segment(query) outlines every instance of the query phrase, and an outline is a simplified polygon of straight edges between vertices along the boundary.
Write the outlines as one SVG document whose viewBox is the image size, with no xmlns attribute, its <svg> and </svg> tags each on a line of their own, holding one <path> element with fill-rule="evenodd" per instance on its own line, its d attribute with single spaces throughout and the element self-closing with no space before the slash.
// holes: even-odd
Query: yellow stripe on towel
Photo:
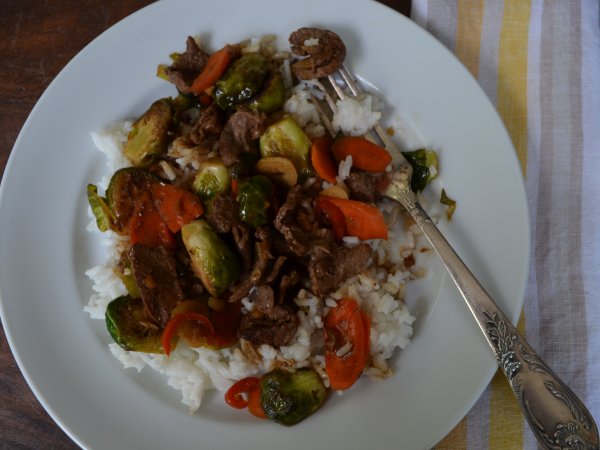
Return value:
<svg viewBox="0 0 600 450">
<path fill-rule="evenodd" d="M 482 32 L 484 0 L 458 0 L 457 5 L 457 20 L 455 38 L 455 54 L 476 79 L 478 73 L 480 53 L 481 30 Z M 435 448 L 439 450 L 463 450 L 467 448 L 467 416 L 461 420 L 461 421 Z"/>
<path fill-rule="evenodd" d="M 484 0 L 458 0 L 457 9 L 457 26 L 455 44 L 455 54 L 476 79 L 478 74 L 480 52 L 481 34 L 483 22 L 484 8 Z"/>
<path fill-rule="evenodd" d="M 526 172 L 527 152 L 527 81 L 528 37 L 531 0 L 505 0 L 502 26 L 500 35 L 497 95 L 496 107 L 511 137 L 524 173 Z M 523 448 L 523 439 L 524 421 L 518 405 L 503 374 L 498 372 L 491 383 L 489 449 L 512 449 Z M 523 313 L 517 327 L 522 334 L 525 330 L 525 318 Z"/>
<path fill-rule="evenodd" d="M 504 7 L 503 21 L 500 35 L 497 92 L 497 109 L 510 135 L 517 152 L 523 172 L 526 173 L 527 151 L 527 80 L 528 40 L 529 22 L 531 6 L 530 0 L 505 0 Z"/>
</svg>

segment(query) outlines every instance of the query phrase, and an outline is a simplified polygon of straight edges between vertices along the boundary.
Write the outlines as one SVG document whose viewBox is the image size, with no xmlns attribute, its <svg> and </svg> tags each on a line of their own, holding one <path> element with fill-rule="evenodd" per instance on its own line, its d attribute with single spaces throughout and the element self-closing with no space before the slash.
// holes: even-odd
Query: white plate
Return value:
<svg viewBox="0 0 600 450">
<path fill-rule="evenodd" d="M 98 247 L 86 231 L 85 186 L 104 172 L 103 158 L 94 148 L 88 132 L 101 129 L 116 120 L 137 116 L 156 98 L 174 93 L 173 88 L 153 75 L 157 64 L 167 61 L 170 52 L 183 49 L 186 35 L 201 33 L 212 49 L 247 37 L 275 33 L 284 38 L 299 26 L 318 26 L 336 30 L 348 46 L 348 63 L 358 75 L 385 93 L 395 112 L 401 114 L 413 145 L 421 143 L 439 151 L 444 185 L 459 204 L 454 220 L 442 230 L 507 314 L 515 321 L 521 308 L 528 265 L 529 227 L 523 183 L 515 152 L 497 114 L 475 81 L 444 47 L 410 21 L 376 2 L 307 0 L 303 2 L 224 0 L 216 2 L 186 0 L 153 4 L 117 24 L 85 48 L 54 80 L 30 115 L 12 151 L 0 192 L 0 277 L 2 321 L 17 362 L 34 393 L 57 423 L 83 448 L 181 449 L 370 448 L 428 448 L 442 438 L 467 412 L 492 377 L 496 365 L 466 307 L 437 264 L 432 270 L 432 280 L 413 290 L 419 302 L 411 304 L 418 317 L 413 344 L 395 360 L 396 375 L 381 384 L 364 380 L 340 398 L 334 394 L 318 414 L 290 429 L 229 409 L 215 394 L 195 416 L 188 415 L 178 396 L 157 376 L 123 370 L 107 349 L 109 338 L 101 321 L 93 321 L 82 311 L 91 291 L 83 270 L 103 259 Z"/>
</svg>

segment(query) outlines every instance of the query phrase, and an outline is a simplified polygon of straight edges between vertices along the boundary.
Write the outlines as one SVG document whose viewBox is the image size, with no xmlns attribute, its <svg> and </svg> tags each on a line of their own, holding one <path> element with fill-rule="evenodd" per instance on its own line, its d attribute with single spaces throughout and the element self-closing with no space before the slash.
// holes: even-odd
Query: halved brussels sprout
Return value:
<svg viewBox="0 0 600 450">
<path fill-rule="evenodd" d="M 325 401 L 328 392 L 319 376 L 313 369 L 303 368 L 291 373 L 282 369 L 275 369 L 261 377 L 261 404 L 268 418 L 278 423 L 288 426 L 298 423 L 316 411 Z"/>
<path fill-rule="evenodd" d="M 134 123 L 131 131 L 128 137 L 128 141 L 123 151 L 126 157 L 136 166 L 145 166 L 149 164 L 156 155 L 165 151 L 168 143 L 168 133 L 171 127 L 173 119 L 173 108 L 170 98 L 164 98 L 154 102 L 146 112 Z"/>
<path fill-rule="evenodd" d="M 192 270 L 198 276 L 209 293 L 214 297 L 218 297 L 230 287 L 237 278 L 240 272 L 240 264 L 235 254 L 210 226 L 205 220 L 195 220 L 183 226 L 181 230 L 182 239 L 191 259 Z"/>
<path fill-rule="evenodd" d="M 294 120 L 291 116 L 286 116 L 269 126 L 260 138 L 260 153 L 263 158 L 269 157 L 280 156 L 290 159 L 293 163 L 297 170 L 299 175 L 306 177 L 312 175 L 313 171 L 310 162 L 310 155 L 311 141 L 299 125 Z"/>
<path fill-rule="evenodd" d="M 212 158 L 202 162 L 201 166 L 195 177 L 192 187 L 202 200 L 206 201 L 213 197 L 220 192 L 227 192 L 230 188 L 231 182 L 227 166 L 218 158 Z"/>
<path fill-rule="evenodd" d="M 215 102 L 221 109 L 227 109 L 236 104 L 244 102 L 261 90 L 265 81 L 267 74 L 267 61 L 262 55 L 255 53 L 249 53 L 242 56 L 232 64 L 223 77 L 216 83 L 214 93 Z"/>
<path fill-rule="evenodd" d="M 268 81 L 263 91 L 256 95 L 255 98 L 250 101 L 248 105 L 252 110 L 269 114 L 275 112 L 283 106 L 285 99 L 285 89 L 282 77 L 280 73 L 275 73 Z"/>
<path fill-rule="evenodd" d="M 266 225 L 269 221 L 268 214 L 268 209 L 273 185 L 270 179 L 263 175 L 255 175 L 249 180 L 241 181 L 238 188 L 237 201 L 239 205 L 239 210 L 240 218 L 249 225 L 256 228 Z"/>
<path fill-rule="evenodd" d="M 141 193 L 149 190 L 152 183 L 159 180 L 153 173 L 146 169 L 133 167 L 127 167 L 116 171 L 112 176 L 106 191 L 106 200 L 108 205 L 114 216 L 115 225 L 117 230 L 122 231 L 126 226 L 133 213 L 134 201 Z"/>
<path fill-rule="evenodd" d="M 147 314 L 142 300 L 138 298 L 136 299 L 128 295 L 117 298 L 109 303 L 105 315 L 106 325 L 109 333 L 115 342 L 125 350 L 149 353 L 163 353 L 161 341 L 161 331 L 157 325 L 151 320 Z"/>
</svg>

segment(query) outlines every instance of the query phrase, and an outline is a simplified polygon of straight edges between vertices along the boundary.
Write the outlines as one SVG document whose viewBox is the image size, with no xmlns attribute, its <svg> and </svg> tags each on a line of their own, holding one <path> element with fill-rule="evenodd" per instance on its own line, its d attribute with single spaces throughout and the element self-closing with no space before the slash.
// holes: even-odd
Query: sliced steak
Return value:
<svg viewBox="0 0 600 450">
<path fill-rule="evenodd" d="M 297 256 L 302 257 L 307 254 L 309 247 L 310 235 L 306 233 L 297 219 L 298 212 L 301 208 L 301 204 L 305 198 L 301 186 L 297 185 L 290 190 L 287 196 L 286 200 L 280 208 L 276 216 L 274 223 L 275 227 L 284 237 L 288 245 L 291 252 Z"/>
<path fill-rule="evenodd" d="M 214 103 L 209 106 L 201 110 L 197 120 L 191 130 L 189 136 L 190 140 L 196 144 L 211 147 L 218 140 L 223 127 L 223 122 L 221 118 L 221 111 Z"/>
<path fill-rule="evenodd" d="M 183 298 L 183 294 L 177 278 L 175 258 L 171 252 L 162 246 L 156 247 L 151 247 L 140 244 L 134 244 L 129 253 L 134 276 L 147 312 L 159 324 L 164 327 L 170 318 L 173 309 Z"/>
<path fill-rule="evenodd" d="M 366 244 L 361 244 L 352 248 L 338 246 L 332 251 L 324 247 L 314 247 L 311 253 L 311 257 L 308 266 L 312 292 L 322 298 L 335 289 L 345 280 L 361 272 L 365 267 L 372 252 L 371 248 Z"/>
<path fill-rule="evenodd" d="M 219 192 L 210 202 L 204 217 L 206 220 L 217 233 L 226 233 L 231 232 L 235 225 L 240 222 L 237 202 L 235 200 L 229 193 Z"/>
<path fill-rule="evenodd" d="M 284 303 L 287 295 L 289 294 L 290 289 L 297 287 L 300 282 L 302 278 L 301 273 L 295 270 L 293 270 L 288 274 L 283 275 L 279 284 L 278 296 L 278 300 L 280 304 Z"/>
<path fill-rule="evenodd" d="M 373 174 L 366 172 L 353 172 L 346 178 L 345 182 L 350 190 L 350 195 L 352 198 L 360 201 L 374 203 L 381 197 L 377 189 L 377 185 L 382 176 L 378 174 Z"/>
<path fill-rule="evenodd" d="M 191 86 L 194 80 L 204 68 L 208 59 L 209 55 L 198 45 L 193 37 L 188 36 L 186 43 L 186 51 L 182 54 L 177 59 L 171 66 L 167 68 L 167 74 L 169 81 L 175 85 L 182 93 L 186 94 L 190 93 Z"/>
<path fill-rule="evenodd" d="M 277 279 L 282 266 L 287 261 L 287 257 L 285 256 L 278 256 L 275 261 L 268 276 L 264 279 L 266 283 L 271 283 Z"/>
<path fill-rule="evenodd" d="M 237 248 L 242 260 L 242 266 L 245 271 L 249 271 L 253 265 L 253 246 L 252 231 L 248 225 L 240 221 L 232 227 L 232 234 Z"/>
<path fill-rule="evenodd" d="M 295 313 L 287 305 L 275 305 L 273 289 L 269 286 L 264 284 L 257 287 L 250 295 L 250 299 L 255 305 L 254 310 L 243 317 L 238 332 L 239 337 L 245 339 L 255 345 L 260 345 L 265 344 L 277 347 L 284 345 L 290 342 L 294 335 L 298 326 L 298 319 Z"/>
<path fill-rule="evenodd" d="M 236 246 L 241 256 L 244 269 L 248 271 L 252 268 L 253 262 L 253 252 L 252 248 L 253 242 L 251 229 L 244 223 L 240 219 L 238 205 L 234 198 L 228 193 L 221 192 L 214 197 L 209 204 L 205 217 L 207 221 L 216 232 L 221 234 L 231 232 L 233 236 Z"/>
<path fill-rule="evenodd" d="M 259 285 L 261 281 L 266 275 L 270 260 L 274 258 L 271 252 L 272 246 L 272 238 L 270 230 L 266 227 L 257 229 L 255 233 L 256 240 L 254 252 L 255 256 L 254 263 L 252 270 L 240 283 L 233 287 L 229 299 L 230 302 L 238 301 L 247 296 L 252 288 Z"/>
<path fill-rule="evenodd" d="M 254 151 L 253 142 L 259 138 L 264 131 L 266 124 L 267 116 L 263 113 L 257 113 L 241 110 L 234 113 L 225 124 L 219 138 L 219 152 L 221 157 L 225 164 L 229 166 L 239 162 L 238 156 L 244 152 L 250 152 Z"/>
</svg>

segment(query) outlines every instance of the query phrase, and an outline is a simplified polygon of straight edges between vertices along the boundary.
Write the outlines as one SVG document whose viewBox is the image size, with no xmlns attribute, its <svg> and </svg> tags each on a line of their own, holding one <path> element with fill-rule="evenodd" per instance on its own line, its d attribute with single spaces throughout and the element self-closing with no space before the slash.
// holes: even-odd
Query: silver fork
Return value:
<svg viewBox="0 0 600 450">
<path fill-rule="evenodd" d="M 484 289 L 442 234 L 418 201 L 410 186 L 412 167 L 378 122 L 366 138 L 373 140 L 377 137 L 390 152 L 400 156 L 400 161 L 388 186 L 382 194 L 401 204 L 414 219 L 441 260 L 464 299 L 483 333 L 507 379 L 527 420 L 540 444 L 547 449 L 571 449 L 590 450 L 599 448 L 599 440 L 597 427 L 591 415 L 582 402 L 562 380 L 558 378 L 527 342 Z M 362 91 L 349 71 L 343 65 L 338 71 L 338 80 L 343 80 L 348 89 L 341 87 L 332 74 L 326 81 L 317 80 L 317 85 L 325 95 L 325 99 L 332 111 L 336 108 L 332 92 L 340 98 L 360 96 Z M 315 99 L 314 101 L 326 127 L 332 132 L 330 119 Z"/>
</svg>

